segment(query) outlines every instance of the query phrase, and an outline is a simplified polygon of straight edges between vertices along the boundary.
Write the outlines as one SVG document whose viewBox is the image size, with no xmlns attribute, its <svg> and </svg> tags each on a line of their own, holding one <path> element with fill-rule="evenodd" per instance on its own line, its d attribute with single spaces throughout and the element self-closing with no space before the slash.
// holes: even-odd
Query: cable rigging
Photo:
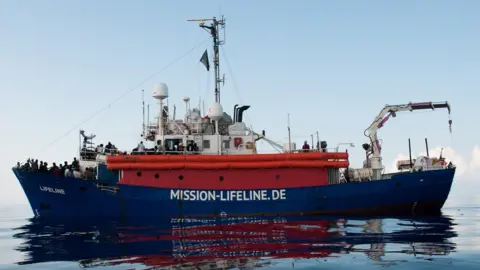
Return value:
<svg viewBox="0 0 480 270">
<path fill-rule="evenodd" d="M 222 51 L 222 55 L 225 61 L 229 74 L 232 79 L 232 82 L 236 92 L 238 98 L 241 104 L 244 104 L 240 94 L 240 92 L 237 84 L 232 71 L 226 54 L 225 47 L 226 46 L 223 46 L 221 47 Z M 246 110 L 245 115 L 246 117 L 248 122 L 250 123 L 252 129 L 253 129 L 253 125 L 251 120 L 248 115 L 248 113 Z"/>
<path fill-rule="evenodd" d="M 78 128 L 82 125 L 86 123 L 107 109 L 108 109 L 114 104 L 148 81 L 162 72 L 195 50 L 200 46 L 210 39 L 210 36 L 204 40 L 193 47 L 186 52 L 169 63 L 143 80 L 135 86 L 131 88 L 111 102 L 102 108 L 97 111 L 89 117 L 84 120 L 69 130 L 64 134 L 42 148 L 42 151 L 49 147 L 68 135 L 74 130 Z"/>
</svg>

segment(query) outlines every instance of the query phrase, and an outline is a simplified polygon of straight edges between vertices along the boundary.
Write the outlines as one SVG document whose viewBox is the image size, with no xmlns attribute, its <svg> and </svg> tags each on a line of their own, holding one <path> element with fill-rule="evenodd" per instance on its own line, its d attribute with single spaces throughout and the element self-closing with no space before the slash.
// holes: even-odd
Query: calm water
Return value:
<svg viewBox="0 0 480 270">
<path fill-rule="evenodd" d="M 442 217 L 422 217 L 399 219 L 387 218 L 351 219 L 347 220 L 337 217 L 279 217 L 266 219 L 258 218 L 241 219 L 229 218 L 210 220 L 177 220 L 167 219 L 126 221 L 96 220 L 94 224 L 83 221 L 33 221 L 28 219 L 31 214 L 28 206 L 0 207 L 0 269 L 78 269 L 82 268 L 109 269 L 155 269 L 168 268 L 187 269 L 264 268 L 353 269 L 364 269 L 388 267 L 392 269 L 449 269 L 453 267 L 460 269 L 479 269 L 480 257 L 480 207 L 446 207 Z"/>
</svg>

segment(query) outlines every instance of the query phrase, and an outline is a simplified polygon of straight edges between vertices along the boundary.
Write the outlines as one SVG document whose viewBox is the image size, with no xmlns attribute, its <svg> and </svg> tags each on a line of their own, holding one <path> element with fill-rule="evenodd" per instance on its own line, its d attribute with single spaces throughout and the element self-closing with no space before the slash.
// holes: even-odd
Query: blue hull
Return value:
<svg viewBox="0 0 480 270">
<path fill-rule="evenodd" d="M 239 194 L 234 191 L 210 191 L 217 192 L 215 196 L 201 198 L 201 196 L 180 200 L 175 190 L 122 185 L 117 185 L 118 190 L 99 188 L 95 182 L 80 179 L 59 177 L 47 173 L 31 172 L 16 170 L 14 172 L 25 192 L 35 216 L 76 217 L 150 217 L 157 216 L 180 217 L 267 215 L 310 214 L 360 215 L 415 215 L 438 214 L 448 197 L 455 173 L 455 168 L 450 169 L 392 175 L 391 179 L 375 181 L 300 188 L 290 188 L 282 190 L 265 190 L 265 196 L 254 198 L 252 194 Z"/>
</svg>

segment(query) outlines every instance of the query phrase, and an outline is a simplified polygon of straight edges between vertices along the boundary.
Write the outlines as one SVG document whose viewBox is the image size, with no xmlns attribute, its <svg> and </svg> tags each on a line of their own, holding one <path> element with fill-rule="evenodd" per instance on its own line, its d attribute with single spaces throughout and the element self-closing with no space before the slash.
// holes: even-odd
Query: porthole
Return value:
<svg viewBox="0 0 480 270">
<path fill-rule="evenodd" d="M 184 179 L 183 175 L 180 175 L 178 178 L 179 180 L 183 180 Z"/>
<path fill-rule="evenodd" d="M 142 173 L 141 172 L 137 172 L 137 176 L 140 177 L 142 176 Z"/>
<path fill-rule="evenodd" d="M 221 175 L 219 178 L 220 181 L 223 181 L 224 179 L 223 175 L 222 177 Z"/>
<path fill-rule="evenodd" d="M 155 179 L 158 179 L 159 178 L 159 174 L 158 173 L 154 175 Z"/>
</svg>

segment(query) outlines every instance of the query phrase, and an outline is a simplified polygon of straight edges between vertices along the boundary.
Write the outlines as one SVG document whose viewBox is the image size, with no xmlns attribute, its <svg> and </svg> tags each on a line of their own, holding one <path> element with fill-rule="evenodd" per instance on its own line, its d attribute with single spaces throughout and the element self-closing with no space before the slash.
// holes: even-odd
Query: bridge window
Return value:
<svg viewBox="0 0 480 270">
<path fill-rule="evenodd" d="M 209 149 L 210 147 L 210 140 L 203 140 L 203 148 L 205 149 Z"/>
<path fill-rule="evenodd" d="M 224 140 L 223 143 L 223 148 L 225 149 L 229 149 L 230 147 L 230 140 Z"/>
</svg>

